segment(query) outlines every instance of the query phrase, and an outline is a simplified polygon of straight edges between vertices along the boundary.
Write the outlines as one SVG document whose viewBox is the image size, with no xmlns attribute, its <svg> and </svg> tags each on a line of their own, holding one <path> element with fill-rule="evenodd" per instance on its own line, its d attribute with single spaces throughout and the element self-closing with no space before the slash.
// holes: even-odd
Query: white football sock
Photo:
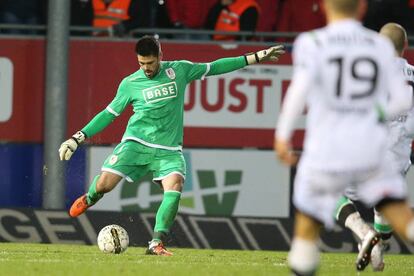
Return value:
<svg viewBox="0 0 414 276">
<path fill-rule="evenodd" d="M 371 230 L 371 227 L 363 220 L 358 212 L 354 212 L 346 218 L 345 222 L 345 226 L 350 229 L 352 230 L 352 232 L 356 234 L 361 241 L 365 235 Z"/>
<path fill-rule="evenodd" d="M 319 250 L 316 241 L 311 241 L 298 238 L 294 238 L 292 242 L 290 251 L 288 255 L 288 259 L 289 267 L 293 270 L 297 272 L 302 274 L 306 274 L 314 272 L 317 268 L 319 264 Z"/>
</svg>

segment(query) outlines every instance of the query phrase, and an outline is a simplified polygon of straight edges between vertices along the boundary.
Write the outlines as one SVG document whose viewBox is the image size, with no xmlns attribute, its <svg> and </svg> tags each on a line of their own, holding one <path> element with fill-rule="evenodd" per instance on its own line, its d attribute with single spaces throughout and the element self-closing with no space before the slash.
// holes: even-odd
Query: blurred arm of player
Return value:
<svg viewBox="0 0 414 276">
<path fill-rule="evenodd" d="M 316 50 L 314 42 L 309 39 L 309 35 L 301 35 L 297 40 L 294 45 L 293 59 L 294 67 L 293 77 L 283 104 L 281 112 L 279 116 L 276 128 L 274 143 L 274 150 L 278 158 L 287 165 L 293 165 L 297 163 L 298 157 L 292 150 L 290 141 L 294 128 L 295 122 L 304 110 L 306 103 L 306 94 L 312 84 L 314 77 L 316 62 L 311 58 L 315 56 L 314 51 Z"/>
<path fill-rule="evenodd" d="M 283 104 L 281 113 L 278 120 L 274 142 L 274 148 L 276 155 L 281 161 L 287 165 L 293 165 L 297 163 L 298 157 L 292 150 L 290 141 L 294 127 L 296 121 L 303 111 L 305 107 L 306 92 L 311 79 L 303 73 L 295 76 L 289 88 Z"/>
<path fill-rule="evenodd" d="M 387 118 L 392 118 L 398 115 L 407 111 L 413 107 L 413 87 L 406 82 L 402 73 L 400 69 L 394 60 L 389 60 L 388 63 L 391 66 L 386 66 L 389 72 L 384 72 L 387 80 L 389 94 L 389 100 L 386 107 L 386 114 Z"/>
</svg>

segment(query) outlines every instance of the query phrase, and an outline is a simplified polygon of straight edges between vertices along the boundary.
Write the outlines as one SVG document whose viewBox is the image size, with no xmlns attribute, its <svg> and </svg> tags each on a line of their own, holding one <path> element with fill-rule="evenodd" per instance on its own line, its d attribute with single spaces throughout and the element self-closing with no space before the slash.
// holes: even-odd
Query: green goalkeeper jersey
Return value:
<svg viewBox="0 0 414 276">
<path fill-rule="evenodd" d="M 106 109 L 113 114 L 119 116 L 130 103 L 133 107 L 134 114 L 130 118 L 122 140 L 134 140 L 148 146 L 173 150 L 181 150 L 183 141 L 184 92 L 187 84 L 196 79 L 200 79 L 208 73 L 208 64 L 204 63 L 194 63 L 187 61 L 165 61 L 160 63 L 160 71 L 151 80 L 144 74 L 143 70 L 139 70 L 125 78 L 120 84 L 116 96 Z"/>
<path fill-rule="evenodd" d="M 133 140 L 150 147 L 160 148 L 170 150 L 181 150 L 183 141 L 184 92 L 187 84 L 194 80 L 209 76 L 222 74 L 243 68 L 247 64 L 244 56 L 219 59 L 210 63 L 193 63 L 189 61 L 165 61 L 160 63 L 160 71 L 150 80 L 141 69 L 123 79 L 119 86 L 116 96 L 106 109 L 95 116 L 82 130 L 88 138 L 101 131 L 113 121 L 115 117 L 119 116 L 130 103 L 133 107 L 134 114 L 129 120 L 126 130 L 121 141 L 129 140 Z"/>
</svg>

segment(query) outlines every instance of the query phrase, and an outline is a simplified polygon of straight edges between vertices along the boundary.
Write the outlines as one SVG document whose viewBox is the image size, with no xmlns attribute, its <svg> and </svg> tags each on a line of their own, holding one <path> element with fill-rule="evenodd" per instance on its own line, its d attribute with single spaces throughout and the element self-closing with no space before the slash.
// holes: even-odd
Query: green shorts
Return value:
<svg viewBox="0 0 414 276">
<path fill-rule="evenodd" d="M 173 151 L 149 147 L 137 142 L 128 140 L 117 145 L 112 153 L 105 161 L 102 167 L 102 171 L 106 171 L 114 173 L 123 177 L 129 182 L 133 182 L 138 180 L 150 172 L 153 174 L 153 180 L 156 184 L 168 176 L 174 173 L 181 175 L 185 180 L 186 168 L 185 160 L 181 151 Z"/>
</svg>

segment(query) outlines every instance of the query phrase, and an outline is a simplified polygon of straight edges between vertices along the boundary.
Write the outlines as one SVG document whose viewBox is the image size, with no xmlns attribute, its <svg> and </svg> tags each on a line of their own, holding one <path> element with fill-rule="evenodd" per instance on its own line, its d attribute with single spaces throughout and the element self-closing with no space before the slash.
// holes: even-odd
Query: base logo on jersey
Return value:
<svg viewBox="0 0 414 276">
<path fill-rule="evenodd" d="M 171 82 L 169 83 L 168 83 L 152 87 L 145 89 L 142 91 L 144 99 L 148 103 L 156 102 L 170 98 L 176 97 L 177 95 L 177 86 L 175 82 Z"/>
<path fill-rule="evenodd" d="M 118 156 L 116 155 L 112 155 L 110 158 L 109 163 L 110 165 L 114 165 L 117 161 L 118 160 Z"/>
<path fill-rule="evenodd" d="M 172 80 L 174 80 L 176 76 L 175 71 L 171 68 L 167 68 L 165 71 L 168 77 Z"/>
</svg>

